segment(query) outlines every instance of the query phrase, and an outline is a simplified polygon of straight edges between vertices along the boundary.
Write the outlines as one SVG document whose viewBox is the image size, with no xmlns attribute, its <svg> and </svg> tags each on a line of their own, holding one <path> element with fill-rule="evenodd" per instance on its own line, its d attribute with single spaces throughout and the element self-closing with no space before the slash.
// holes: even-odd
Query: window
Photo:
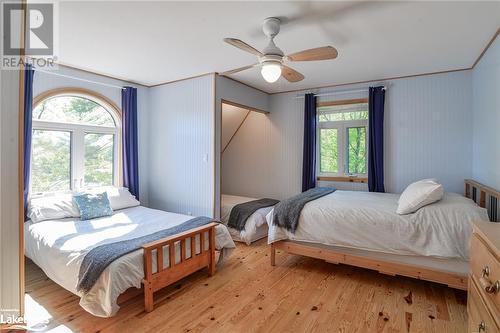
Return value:
<svg viewBox="0 0 500 333">
<path fill-rule="evenodd" d="M 119 132 L 119 120 L 114 109 L 106 102 L 90 94 L 74 93 L 67 93 L 54 95 L 37 103 L 33 111 L 32 155 L 31 162 L 31 193 L 65 191 L 77 189 L 84 187 L 103 186 L 117 184 L 118 176 Z"/>
<path fill-rule="evenodd" d="M 318 133 L 317 138 L 318 142 L 317 163 L 318 168 L 317 173 L 320 176 L 337 176 L 366 175 L 367 171 L 367 138 L 368 116 L 368 104 L 366 100 L 354 100 L 350 101 L 344 101 L 320 103 L 317 109 Z"/>
</svg>

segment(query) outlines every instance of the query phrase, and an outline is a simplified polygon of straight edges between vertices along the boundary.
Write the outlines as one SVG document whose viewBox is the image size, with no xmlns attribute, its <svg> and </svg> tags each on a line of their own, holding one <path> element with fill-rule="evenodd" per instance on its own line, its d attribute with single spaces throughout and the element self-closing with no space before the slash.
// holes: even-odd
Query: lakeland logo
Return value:
<svg viewBox="0 0 500 333">
<path fill-rule="evenodd" d="M 9 330 L 25 330 L 37 332 L 40 331 L 44 331 L 47 327 L 49 320 L 44 320 L 41 322 L 31 326 L 28 323 L 25 317 L 14 315 L 8 315 L 0 314 L 0 324 L 6 324 Z"/>
</svg>

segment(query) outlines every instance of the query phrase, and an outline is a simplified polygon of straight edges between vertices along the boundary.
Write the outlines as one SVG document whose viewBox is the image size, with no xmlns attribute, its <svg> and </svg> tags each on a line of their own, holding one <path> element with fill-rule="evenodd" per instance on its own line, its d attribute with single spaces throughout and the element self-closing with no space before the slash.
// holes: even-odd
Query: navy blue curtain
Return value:
<svg viewBox="0 0 500 333">
<path fill-rule="evenodd" d="M 316 137 L 317 133 L 316 128 L 317 128 L 316 115 L 316 96 L 311 93 L 305 95 L 304 120 L 304 131 L 303 154 L 302 186 L 302 191 L 306 191 L 316 186 Z"/>
<path fill-rule="evenodd" d="M 23 168 L 24 194 L 24 210 L 26 215 L 27 211 L 28 199 L 30 184 L 30 167 L 31 155 L 32 133 L 32 121 L 33 99 L 33 86 L 34 70 L 31 64 L 26 64 L 24 76 L 25 76 L 24 87 L 24 164 Z"/>
<path fill-rule="evenodd" d="M 138 162 L 138 146 L 137 101 L 137 89 L 132 87 L 125 87 L 122 91 L 122 140 L 123 170 L 123 185 L 128 188 L 132 195 L 139 199 L 139 185 Z"/>
<path fill-rule="evenodd" d="M 383 157 L 384 153 L 383 148 L 384 144 L 383 140 L 384 132 L 383 134 L 385 91 L 385 87 L 369 87 L 369 138 L 368 161 L 368 187 L 370 192 L 385 192 L 384 183 L 384 164 Z"/>
</svg>

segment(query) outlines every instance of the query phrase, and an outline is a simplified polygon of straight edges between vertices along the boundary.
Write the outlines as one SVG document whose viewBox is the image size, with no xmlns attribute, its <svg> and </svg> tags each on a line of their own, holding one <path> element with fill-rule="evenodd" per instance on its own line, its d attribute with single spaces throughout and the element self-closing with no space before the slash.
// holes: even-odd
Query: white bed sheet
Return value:
<svg viewBox="0 0 500 333">
<path fill-rule="evenodd" d="M 472 232 L 471 220 L 488 220 L 487 212 L 469 199 L 454 193 L 446 193 L 442 200 L 422 208 L 413 214 L 398 215 L 396 211 L 399 195 L 393 194 L 338 190 L 330 194 L 308 203 L 303 208 L 295 234 L 272 224 L 273 212 L 269 213 L 267 217 L 269 227 L 268 244 L 285 239 L 358 249 L 392 254 L 469 260 L 469 243 Z"/>
<path fill-rule="evenodd" d="M 29 221 L 25 223 L 25 254 L 43 270 L 52 280 L 71 292 L 81 297 L 80 304 L 85 310 L 97 316 L 106 317 L 114 315 L 118 310 L 117 299 L 119 295 L 131 287 L 141 288 L 141 282 L 144 277 L 143 266 L 143 250 L 137 250 L 116 260 L 105 269 L 96 283 L 88 293 L 83 294 L 76 291 L 80 265 L 86 254 L 93 248 L 99 245 L 142 236 L 148 234 L 183 223 L 193 217 L 138 206 L 117 211 L 112 216 L 86 221 L 81 221 L 75 218 L 52 220 L 35 223 Z M 218 225 L 216 229 L 216 249 L 233 249 L 235 245 L 225 225 Z M 199 239 L 197 241 L 197 249 L 199 249 Z M 180 256 L 177 252 L 177 262 Z"/>
<path fill-rule="evenodd" d="M 257 240 L 267 236 L 267 225 L 266 216 L 274 207 L 264 207 L 254 212 L 247 220 L 245 225 L 245 229 L 241 231 L 228 227 L 234 240 L 244 242 L 248 245 Z M 255 198 L 230 195 L 223 194 L 221 202 L 221 220 L 226 226 L 228 223 L 231 211 L 235 205 L 251 201 L 258 200 Z"/>
<path fill-rule="evenodd" d="M 233 240 L 237 242 L 242 242 L 248 244 L 246 245 L 251 245 L 251 243 L 256 242 L 256 241 L 267 237 L 268 233 L 268 227 L 267 223 L 264 224 L 256 228 L 255 233 L 251 235 L 249 235 L 245 233 L 242 235 L 246 238 L 244 239 L 241 238 L 241 232 L 233 228 L 228 227 L 228 229 L 231 235 Z"/>
</svg>

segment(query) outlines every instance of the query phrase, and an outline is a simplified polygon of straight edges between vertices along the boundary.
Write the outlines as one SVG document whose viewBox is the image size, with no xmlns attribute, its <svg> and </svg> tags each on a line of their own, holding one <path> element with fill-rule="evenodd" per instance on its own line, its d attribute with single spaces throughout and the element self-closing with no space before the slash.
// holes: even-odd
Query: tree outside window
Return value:
<svg viewBox="0 0 500 333">
<path fill-rule="evenodd" d="M 50 97 L 37 104 L 33 111 L 33 125 L 31 171 L 31 193 L 66 191 L 85 187 L 115 185 L 117 177 L 118 136 L 119 132 L 118 120 L 116 116 L 104 102 L 92 97 L 81 94 L 62 94 Z"/>
<path fill-rule="evenodd" d="M 368 116 L 368 106 L 367 102 L 342 104 L 336 101 L 335 105 L 318 107 L 317 111 L 318 115 L 318 152 L 317 156 L 318 160 L 318 175 L 325 176 L 365 175 L 367 172 L 367 138 Z"/>
</svg>

